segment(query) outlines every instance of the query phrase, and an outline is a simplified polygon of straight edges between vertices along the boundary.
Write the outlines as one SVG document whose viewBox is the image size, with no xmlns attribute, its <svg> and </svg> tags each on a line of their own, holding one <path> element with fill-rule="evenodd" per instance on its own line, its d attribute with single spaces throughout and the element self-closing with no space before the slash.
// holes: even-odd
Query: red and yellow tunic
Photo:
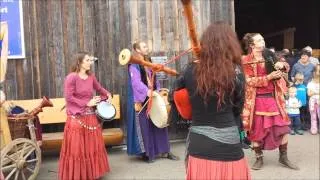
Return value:
<svg viewBox="0 0 320 180">
<path fill-rule="evenodd" d="M 283 79 L 275 81 L 270 81 L 267 79 L 267 75 L 263 68 L 258 68 L 259 64 L 245 64 L 253 61 L 253 57 L 250 55 L 242 57 L 242 61 L 243 67 L 246 80 L 244 108 L 243 109 L 242 116 L 244 128 L 248 131 L 250 131 L 252 127 L 253 118 L 254 114 L 259 115 L 277 115 L 280 113 L 284 121 L 289 121 L 288 115 L 285 110 L 285 103 L 284 94 L 285 90 L 283 84 Z M 274 109 L 263 108 L 261 105 L 256 106 L 256 99 L 257 94 L 263 94 L 266 93 L 273 93 L 274 95 L 275 102 L 277 106 L 278 112 Z"/>
</svg>

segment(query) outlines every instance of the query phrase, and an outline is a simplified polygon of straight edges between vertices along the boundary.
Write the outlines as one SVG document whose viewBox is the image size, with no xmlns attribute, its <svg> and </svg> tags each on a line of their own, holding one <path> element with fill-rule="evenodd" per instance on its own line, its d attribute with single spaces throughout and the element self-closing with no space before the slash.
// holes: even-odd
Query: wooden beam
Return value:
<svg viewBox="0 0 320 180">
<path fill-rule="evenodd" d="M 296 28 L 294 27 L 290 27 L 292 28 L 289 28 L 279 31 L 267 34 L 264 34 L 264 37 L 267 38 L 273 37 L 276 36 L 281 35 L 288 32 L 295 32 Z"/>
</svg>

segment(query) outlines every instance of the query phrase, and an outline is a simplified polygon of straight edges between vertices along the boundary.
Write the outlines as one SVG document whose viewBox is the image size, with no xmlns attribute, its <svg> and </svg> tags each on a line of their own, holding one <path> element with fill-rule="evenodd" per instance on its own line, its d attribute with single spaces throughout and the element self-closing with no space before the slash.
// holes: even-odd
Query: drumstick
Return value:
<svg viewBox="0 0 320 180">
<path fill-rule="evenodd" d="M 142 107 L 140 111 L 137 113 L 140 114 L 141 112 L 148 103 L 150 99 L 151 98 L 149 98 Z"/>
</svg>

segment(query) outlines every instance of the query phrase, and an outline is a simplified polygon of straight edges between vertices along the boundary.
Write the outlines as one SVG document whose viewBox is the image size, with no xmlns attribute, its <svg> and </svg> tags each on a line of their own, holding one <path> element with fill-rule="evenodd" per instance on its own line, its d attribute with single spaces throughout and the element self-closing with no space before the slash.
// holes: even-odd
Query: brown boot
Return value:
<svg viewBox="0 0 320 180">
<path fill-rule="evenodd" d="M 287 142 L 286 144 L 280 145 L 279 148 L 280 155 L 279 158 L 279 163 L 288 168 L 296 170 L 299 170 L 299 167 L 298 167 L 289 161 L 287 155 Z"/>
<path fill-rule="evenodd" d="M 261 148 L 262 147 L 253 147 L 254 151 L 255 149 L 256 156 L 256 160 L 255 162 L 251 168 L 254 170 L 260 170 L 262 168 L 263 164 L 263 154 Z"/>
</svg>

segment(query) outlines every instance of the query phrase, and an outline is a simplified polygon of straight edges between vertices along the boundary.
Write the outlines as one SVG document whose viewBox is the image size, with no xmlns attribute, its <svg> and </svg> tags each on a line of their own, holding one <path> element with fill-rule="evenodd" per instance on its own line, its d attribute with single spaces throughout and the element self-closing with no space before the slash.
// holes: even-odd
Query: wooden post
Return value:
<svg viewBox="0 0 320 180">
<path fill-rule="evenodd" d="M 292 28 L 288 28 L 284 30 L 279 31 L 272 33 L 264 35 L 265 40 L 266 39 L 272 37 L 279 36 L 283 36 L 284 41 L 283 44 L 283 48 L 285 48 L 289 49 L 294 48 L 294 33 L 296 29 L 294 27 Z"/>
<path fill-rule="evenodd" d="M 34 116 L 33 118 L 29 118 L 28 121 L 28 126 L 30 134 L 31 140 L 34 140 L 32 141 L 36 142 L 35 127 L 33 122 L 34 120 Z"/>
<path fill-rule="evenodd" d="M 288 30 L 290 31 L 285 31 L 284 34 L 284 43 L 283 47 L 289 49 L 295 48 L 294 47 L 294 32 L 296 31 L 292 30 Z"/>
<path fill-rule="evenodd" d="M 11 135 L 9 127 L 7 118 L 7 114 L 5 109 L 2 105 L 2 107 L 0 107 L 0 149 L 4 148 L 3 147 L 11 142 Z"/>
</svg>

